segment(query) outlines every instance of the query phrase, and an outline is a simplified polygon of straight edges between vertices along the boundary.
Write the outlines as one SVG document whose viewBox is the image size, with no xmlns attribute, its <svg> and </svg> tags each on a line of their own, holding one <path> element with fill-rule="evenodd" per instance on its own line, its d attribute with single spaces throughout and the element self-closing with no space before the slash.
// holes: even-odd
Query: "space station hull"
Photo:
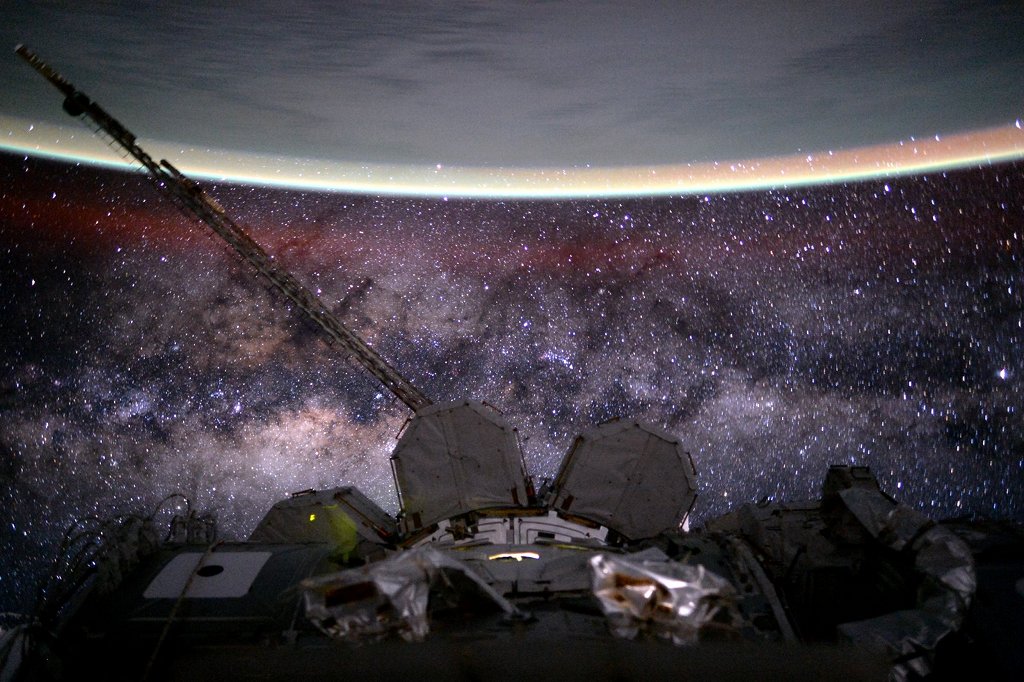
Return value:
<svg viewBox="0 0 1024 682">
<path fill-rule="evenodd" d="M 643 538 L 559 508 L 571 489 L 587 500 L 586 487 L 563 465 L 563 478 L 526 505 L 483 506 L 410 531 L 352 487 L 303 492 L 273 506 L 247 542 L 167 542 L 139 554 L 117 584 L 90 584 L 63 613 L 57 643 L 21 638 L 29 655 L 17 665 L 44 680 L 87 669 L 110 679 L 202 679 L 232 677 L 434 674 L 457 679 L 511 679 L 542 666 L 564 679 L 640 679 L 685 670 L 726 677 L 758 677 L 767 671 L 792 679 L 828 677 L 840 665 L 849 679 L 912 678 L 932 673 L 948 639 L 956 637 L 967 619 L 977 586 L 973 552 L 957 534 L 886 497 L 866 468 L 834 467 L 827 474 L 820 501 L 745 505 L 690 533 L 680 529 L 681 518 Z M 629 443 L 647 441 L 650 431 L 634 423 Z M 105 555 L 104 561 L 124 561 L 124 551 Z M 674 506 L 689 512 L 690 501 L 675 499 Z M 618 424 L 607 432 L 619 439 L 623 431 Z M 609 491 L 593 491 L 598 498 L 617 497 Z"/>
</svg>

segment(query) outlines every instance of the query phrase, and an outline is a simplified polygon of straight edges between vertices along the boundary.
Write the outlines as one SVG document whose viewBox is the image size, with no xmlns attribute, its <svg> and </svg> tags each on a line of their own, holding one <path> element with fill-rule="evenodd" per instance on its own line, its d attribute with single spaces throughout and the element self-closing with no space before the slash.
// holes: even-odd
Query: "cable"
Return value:
<svg viewBox="0 0 1024 682">
<path fill-rule="evenodd" d="M 217 541 L 210 545 L 197 562 L 176 600 L 169 614 L 142 676 L 142 680 L 148 680 L 152 669 L 179 608 L 184 601 L 186 595 L 199 571 L 203 566 L 206 560 L 223 541 Z"/>
</svg>

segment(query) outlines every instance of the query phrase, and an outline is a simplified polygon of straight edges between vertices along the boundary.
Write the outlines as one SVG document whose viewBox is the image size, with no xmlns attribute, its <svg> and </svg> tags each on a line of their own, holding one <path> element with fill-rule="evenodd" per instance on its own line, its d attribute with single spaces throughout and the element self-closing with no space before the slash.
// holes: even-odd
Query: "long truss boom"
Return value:
<svg viewBox="0 0 1024 682">
<path fill-rule="evenodd" d="M 337 343 L 414 412 L 432 403 L 428 399 L 354 332 L 345 326 L 323 303 L 319 298 L 299 282 L 291 273 L 275 264 L 272 257 L 226 214 L 223 208 L 196 184 L 164 159 L 157 163 L 137 144 L 135 135 L 22 44 L 15 51 L 60 91 L 65 95 L 64 110 L 73 117 L 85 117 L 144 168 L 160 190 L 192 215 L 204 223 L 226 242 L 279 292 L 294 304 L 298 309 L 329 341 Z"/>
</svg>

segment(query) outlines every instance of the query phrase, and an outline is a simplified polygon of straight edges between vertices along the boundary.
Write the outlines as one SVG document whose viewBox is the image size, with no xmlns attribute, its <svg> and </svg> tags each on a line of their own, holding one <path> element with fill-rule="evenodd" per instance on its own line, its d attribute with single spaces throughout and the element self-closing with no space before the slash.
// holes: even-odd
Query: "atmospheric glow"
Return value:
<svg viewBox="0 0 1024 682">
<path fill-rule="evenodd" d="M 211 180 L 287 188 L 378 195 L 445 197 L 567 199 L 573 198 L 669 196 L 815 185 L 946 170 L 1024 159 L 1024 125 L 1018 120 L 1009 125 L 946 136 L 938 135 L 847 150 L 823 151 L 749 160 L 650 166 L 543 168 L 497 168 L 367 164 L 318 160 L 302 160 L 208 149 L 202 150 L 148 140 L 141 143 L 156 159 L 166 158 L 188 175 Z M 89 129 L 38 124 L 0 115 L 0 150 L 109 167 L 129 167 L 112 149 L 105 148 Z"/>
</svg>

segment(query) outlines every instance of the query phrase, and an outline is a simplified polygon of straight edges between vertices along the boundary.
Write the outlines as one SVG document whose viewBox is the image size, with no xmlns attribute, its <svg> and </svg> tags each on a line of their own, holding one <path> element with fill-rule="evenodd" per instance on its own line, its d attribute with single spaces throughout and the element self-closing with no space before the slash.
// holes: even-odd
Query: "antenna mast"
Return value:
<svg viewBox="0 0 1024 682">
<path fill-rule="evenodd" d="M 225 241 L 281 294 L 293 303 L 304 316 L 331 342 L 337 342 L 357 359 L 359 363 L 414 412 L 432 402 L 389 364 L 361 338 L 341 322 L 323 303 L 319 298 L 299 282 L 291 273 L 275 264 L 272 257 L 226 214 L 223 208 L 200 188 L 198 184 L 180 172 L 165 159 L 157 163 L 137 144 L 135 135 L 22 44 L 15 51 L 65 96 L 63 107 L 70 116 L 86 118 L 144 168 L 159 190 L 193 216 L 204 223 Z"/>
</svg>

